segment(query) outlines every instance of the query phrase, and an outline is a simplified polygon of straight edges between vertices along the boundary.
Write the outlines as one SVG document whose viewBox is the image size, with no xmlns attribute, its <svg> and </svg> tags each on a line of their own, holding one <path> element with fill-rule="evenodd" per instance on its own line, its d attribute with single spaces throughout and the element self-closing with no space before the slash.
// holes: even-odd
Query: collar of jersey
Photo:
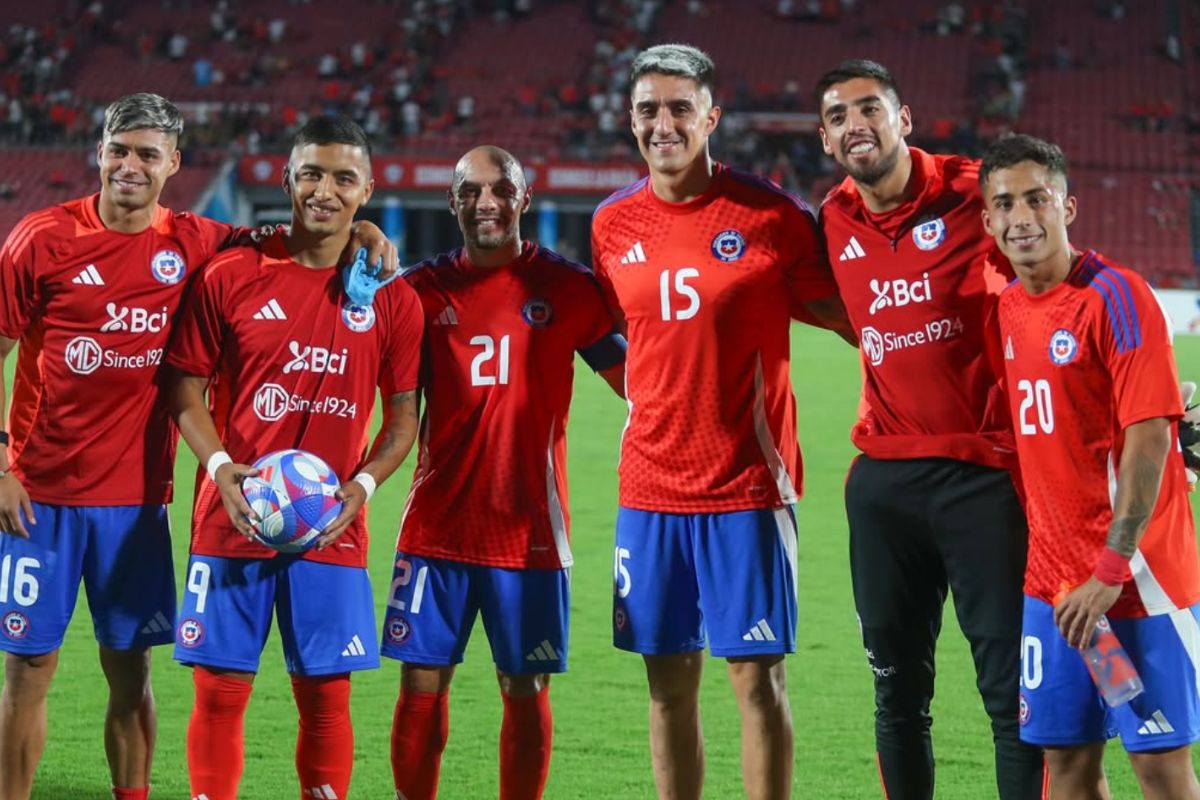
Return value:
<svg viewBox="0 0 1200 800">
<path fill-rule="evenodd" d="M 138 235 L 142 233 L 128 233 L 111 230 L 105 225 L 98 212 L 98 205 L 100 197 L 100 191 L 85 198 L 79 205 L 80 211 L 78 223 L 83 229 L 94 232 L 101 232 L 106 231 L 120 235 Z M 162 232 L 167 232 L 170 227 L 169 222 L 172 212 L 160 204 L 156 205 L 150 228 Z"/>
<path fill-rule="evenodd" d="M 708 204 L 720 196 L 726 173 L 728 168 L 720 162 L 714 161 L 712 175 L 709 185 L 703 193 L 692 199 L 679 203 L 669 202 L 659 197 L 653 190 L 652 179 L 646 181 L 645 191 L 651 202 L 661 209 L 674 214 L 688 214 Z"/>
<path fill-rule="evenodd" d="M 461 269 L 474 273 L 493 273 L 505 270 L 519 269 L 532 260 L 537 250 L 537 244 L 529 240 L 522 240 L 522 249 L 520 255 L 508 263 L 492 269 L 487 269 L 476 266 L 470 259 L 465 247 L 459 247 L 454 256 L 454 261 Z"/>
</svg>

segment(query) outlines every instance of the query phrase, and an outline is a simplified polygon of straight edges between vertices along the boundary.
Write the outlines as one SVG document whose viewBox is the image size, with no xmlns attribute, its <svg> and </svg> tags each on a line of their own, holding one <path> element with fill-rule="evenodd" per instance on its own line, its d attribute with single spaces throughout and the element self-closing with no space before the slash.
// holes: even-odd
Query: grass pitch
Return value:
<svg viewBox="0 0 1200 800">
<path fill-rule="evenodd" d="M 842 488 L 846 468 L 854 452 L 847 437 L 855 412 L 859 375 L 856 353 L 829 334 L 795 325 L 793 337 L 793 373 L 806 466 L 806 495 L 799 505 L 800 628 L 797 655 L 789 659 L 789 687 L 796 734 L 795 797 L 816 800 L 879 798 L 873 749 L 872 689 L 851 600 Z M 615 464 L 625 405 L 581 365 L 571 414 L 569 469 L 576 564 L 573 576 L 571 671 L 551 682 L 555 719 L 554 758 L 546 794 L 547 798 L 654 798 L 647 738 L 645 683 L 640 657 L 614 650 L 610 642 L 612 530 L 616 506 Z M 50 697 L 50 737 L 32 795 L 43 800 L 101 800 L 110 796 L 101 735 L 106 691 L 98 666 L 85 599 L 81 597 Z M 939 799 L 968 800 L 995 798 L 990 731 L 975 689 L 969 653 L 948 607 L 948 621 L 940 642 L 934 731 Z M 497 797 L 497 740 L 501 706 L 482 628 L 477 629 L 451 693 L 451 735 L 443 762 L 440 797 L 453 800 Z M 246 762 L 240 797 L 244 800 L 274 800 L 299 796 L 293 768 L 295 714 L 277 637 L 267 644 L 246 721 Z M 352 684 L 357 756 L 351 794 L 357 798 L 392 799 L 388 746 L 392 710 L 398 688 L 399 664 L 386 659 L 382 670 L 356 674 Z M 169 647 L 155 653 L 154 684 L 159 713 L 159 735 L 154 771 L 155 798 L 188 798 L 184 741 L 192 694 L 190 673 L 171 660 Z M 741 797 L 739 721 L 721 660 L 708 661 L 702 699 L 708 763 L 705 797 Z M 409 462 L 377 495 L 371 506 L 371 572 L 381 619 L 396 529 L 412 468 Z M 181 445 L 179 497 L 172 510 L 178 587 L 183 587 L 194 458 Z M 1136 785 L 1118 745 L 1109 754 L 1110 779 L 1115 797 L 1137 796 Z M 1182 376 L 1200 376 L 1200 339 L 1181 337 L 1176 344 Z"/>
</svg>

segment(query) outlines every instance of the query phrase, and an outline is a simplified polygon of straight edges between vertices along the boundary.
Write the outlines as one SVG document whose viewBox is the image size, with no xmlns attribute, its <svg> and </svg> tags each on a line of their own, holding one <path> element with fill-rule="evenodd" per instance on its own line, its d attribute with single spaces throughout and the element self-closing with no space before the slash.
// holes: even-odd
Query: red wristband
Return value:
<svg viewBox="0 0 1200 800">
<path fill-rule="evenodd" d="M 1105 547 L 1094 569 L 1093 575 L 1098 580 L 1106 585 L 1113 586 L 1121 585 L 1132 578 L 1130 563 L 1130 557 L 1126 557 L 1109 547 Z"/>
</svg>

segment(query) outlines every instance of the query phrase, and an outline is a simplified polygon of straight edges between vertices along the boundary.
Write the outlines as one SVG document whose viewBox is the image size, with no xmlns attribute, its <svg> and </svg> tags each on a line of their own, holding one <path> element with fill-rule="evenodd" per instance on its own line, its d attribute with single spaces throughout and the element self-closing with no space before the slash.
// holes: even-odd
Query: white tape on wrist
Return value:
<svg viewBox="0 0 1200 800">
<path fill-rule="evenodd" d="M 354 476 L 352 480 L 359 483 L 364 488 L 366 495 L 366 501 L 370 501 L 378 485 L 372 475 L 363 471 Z"/>
<path fill-rule="evenodd" d="M 224 464 L 232 463 L 232 459 L 226 451 L 219 450 L 210 456 L 206 464 L 206 470 L 211 480 L 215 482 L 217 469 Z"/>
</svg>

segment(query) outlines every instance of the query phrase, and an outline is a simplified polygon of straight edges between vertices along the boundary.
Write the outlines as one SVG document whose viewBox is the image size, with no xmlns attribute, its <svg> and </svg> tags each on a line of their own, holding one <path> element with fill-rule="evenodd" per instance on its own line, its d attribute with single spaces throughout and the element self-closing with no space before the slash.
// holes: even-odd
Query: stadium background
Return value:
<svg viewBox="0 0 1200 800">
<path fill-rule="evenodd" d="M 1015 129 L 1057 140 L 1070 156 L 1081 213 L 1071 238 L 1137 268 L 1159 288 L 1195 289 L 1200 248 L 1200 2 L 1183 0 L 957 3 L 915 0 L 901 4 L 863 0 L 610 0 L 585 3 L 547 0 L 363 2 L 133 0 L 47 1 L 0 8 L 0 229 L 6 232 L 25 212 L 96 190 L 94 146 L 104 105 L 127 91 L 158 91 L 180 104 L 188 120 L 184 169 L 168 183 L 164 202 L 245 223 L 287 219 L 278 173 L 290 134 L 310 114 L 337 108 L 361 121 L 374 139 L 377 192 L 367 213 L 398 241 L 405 263 L 454 247 L 459 237 L 444 196 L 454 159 L 483 141 L 507 147 L 525 162 L 536 193 L 524 234 L 587 262 L 590 212 L 602 197 L 642 173 L 625 114 L 627 64 L 639 48 L 662 41 L 687 41 L 707 49 L 718 62 L 718 101 L 727 112 L 713 143 L 716 157 L 765 175 L 815 201 L 840 177 L 816 138 L 811 85 L 820 72 L 845 57 L 872 57 L 893 69 L 916 122 L 911 142 L 934 150 L 976 153 L 996 134 Z M 800 506 L 801 635 L 788 671 L 796 728 L 797 798 L 877 797 L 871 733 L 870 683 L 850 601 L 841 493 L 858 378 L 856 355 L 823 332 L 795 329 L 793 371 L 807 466 L 807 496 Z M 572 672 L 554 680 L 556 740 L 548 797 L 652 797 L 640 661 L 608 645 L 616 453 L 624 406 L 582 368 L 572 412 L 569 465 L 575 551 Z M 104 691 L 81 599 L 50 700 L 51 736 L 33 796 L 47 799 L 106 797 L 106 773 L 101 744 Z M 940 798 L 992 798 L 990 734 L 974 693 L 969 658 L 948 606 L 934 714 Z M 493 798 L 500 706 L 483 637 L 478 635 L 456 680 L 441 797 Z M 295 796 L 291 765 L 295 716 L 277 642 L 269 642 L 247 722 L 246 800 Z M 386 742 L 399 669 L 387 662 L 382 671 L 355 677 L 356 797 L 390 797 Z M 191 695 L 189 675 L 159 650 L 154 671 L 160 716 L 155 796 L 187 797 L 182 737 Z M 737 717 L 720 661 L 709 664 L 703 691 L 709 763 L 706 797 L 739 797 Z M 390 550 L 412 464 L 379 493 L 372 507 L 372 572 L 379 599 L 390 575 Z M 178 469 L 180 501 L 173 506 L 180 587 L 194 462 L 185 452 Z M 1177 354 L 1184 376 L 1200 376 L 1200 341 L 1181 336 Z M 1135 792 L 1128 770 L 1115 747 L 1110 758 L 1116 797 Z"/>
</svg>

